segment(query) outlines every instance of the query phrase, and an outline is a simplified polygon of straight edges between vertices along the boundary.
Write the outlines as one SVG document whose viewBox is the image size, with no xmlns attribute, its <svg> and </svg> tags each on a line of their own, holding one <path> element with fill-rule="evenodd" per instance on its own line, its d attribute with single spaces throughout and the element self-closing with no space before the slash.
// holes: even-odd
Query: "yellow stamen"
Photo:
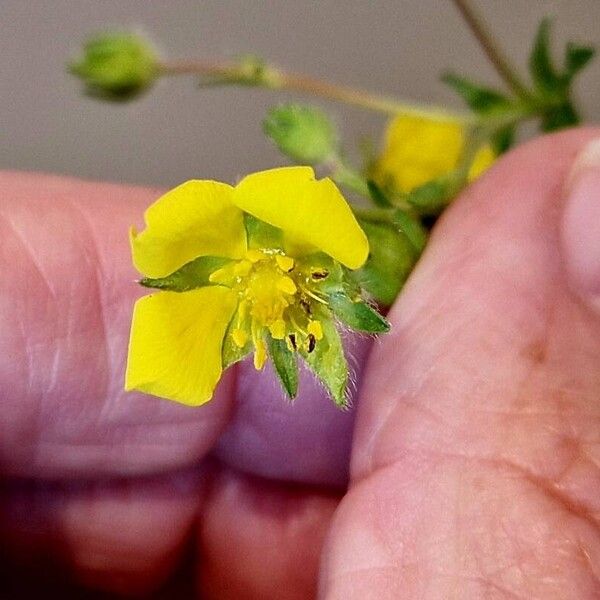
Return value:
<svg viewBox="0 0 600 600">
<path fill-rule="evenodd" d="M 238 328 L 233 330 L 231 335 L 233 340 L 235 344 L 238 348 L 243 348 L 246 344 L 248 340 L 248 336 L 247 332 Z"/>
<path fill-rule="evenodd" d="M 235 274 L 235 269 L 238 265 L 227 265 L 210 274 L 209 279 L 211 283 L 223 284 L 227 285 L 231 283 L 231 281 Z"/>
<path fill-rule="evenodd" d="M 246 252 L 246 257 L 251 263 L 256 263 L 268 257 L 261 250 L 255 249 L 251 249 Z"/>
<path fill-rule="evenodd" d="M 317 341 L 322 340 L 323 336 L 323 332 L 321 323 L 317 320 L 312 320 L 308 325 L 307 330 L 309 334 L 312 334 Z"/>
<path fill-rule="evenodd" d="M 271 334 L 274 339 L 278 339 L 280 340 L 285 338 L 286 332 L 286 325 L 284 320 L 278 318 L 269 328 Z"/>
<path fill-rule="evenodd" d="M 255 349 L 254 356 L 253 360 L 255 369 L 261 371 L 264 366 L 267 358 L 266 345 L 262 339 L 255 340 Z"/>
<path fill-rule="evenodd" d="M 291 278 L 286 276 L 281 276 L 278 280 L 276 285 L 279 290 L 287 294 L 292 295 L 296 294 L 297 288 L 294 282 Z"/>
<path fill-rule="evenodd" d="M 294 259 L 288 256 L 280 255 L 276 255 L 275 259 L 278 266 L 282 271 L 286 272 L 290 272 L 294 267 L 295 262 Z"/>
<path fill-rule="evenodd" d="M 327 301 L 313 293 L 308 289 L 304 286 L 301 286 L 302 292 L 304 293 L 315 300 L 323 304 L 327 305 Z"/>
<path fill-rule="evenodd" d="M 246 260 L 242 260 L 235 265 L 234 270 L 235 275 L 243 277 L 249 274 L 252 268 L 252 262 Z"/>
</svg>

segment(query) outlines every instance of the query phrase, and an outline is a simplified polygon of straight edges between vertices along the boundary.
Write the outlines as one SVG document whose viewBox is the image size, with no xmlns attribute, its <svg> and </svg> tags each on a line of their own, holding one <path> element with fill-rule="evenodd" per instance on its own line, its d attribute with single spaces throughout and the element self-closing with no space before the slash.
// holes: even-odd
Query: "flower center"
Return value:
<svg viewBox="0 0 600 600">
<path fill-rule="evenodd" d="M 278 249 L 250 249 L 244 258 L 219 269 L 210 275 L 211 282 L 228 286 L 238 293 L 239 302 L 235 325 L 231 331 L 233 342 L 242 349 L 251 338 L 255 348 L 254 363 L 257 370 L 263 367 L 267 356 L 264 338 L 267 332 L 276 340 L 285 340 L 290 351 L 301 349 L 312 353 L 316 344 L 323 336 L 321 322 L 314 318 L 314 303 L 327 304 L 318 289 L 321 281 L 329 275 L 325 269 L 299 263 Z"/>
</svg>

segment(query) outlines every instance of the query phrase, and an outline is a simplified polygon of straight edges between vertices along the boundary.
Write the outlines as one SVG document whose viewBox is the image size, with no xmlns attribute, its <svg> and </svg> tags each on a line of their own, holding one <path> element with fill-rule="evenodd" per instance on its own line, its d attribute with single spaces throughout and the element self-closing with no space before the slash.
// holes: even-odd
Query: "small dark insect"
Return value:
<svg viewBox="0 0 600 600">
<path fill-rule="evenodd" d="M 324 269 L 316 269 L 311 271 L 311 276 L 313 280 L 320 280 L 324 279 L 328 277 L 329 273 L 326 269 L 322 268 Z"/>
<path fill-rule="evenodd" d="M 288 338 L 289 338 L 291 344 L 294 350 L 297 350 L 297 346 L 295 334 L 289 334 Z"/>
<path fill-rule="evenodd" d="M 316 340 L 314 335 L 313 334 L 309 334 L 308 339 L 308 353 L 312 353 L 314 349 L 316 344 Z"/>
</svg>

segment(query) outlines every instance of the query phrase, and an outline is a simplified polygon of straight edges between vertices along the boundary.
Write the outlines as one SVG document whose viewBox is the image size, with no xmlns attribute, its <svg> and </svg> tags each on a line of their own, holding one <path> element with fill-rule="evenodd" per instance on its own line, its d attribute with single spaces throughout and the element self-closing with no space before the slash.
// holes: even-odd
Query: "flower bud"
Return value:
<svg viewBox="0 0 600 600">
<path fill-rule="evenodd" d="M 159 72 L 157 55 L 148 42 L 137 34 L 129 33 L 108 33 L 95 36 L 86 42 L 82 58 L 69 66 L 69 71 L 83 80 L 87 94 L 92 96 L 112 100 L 127 100 L 147 90 L 154 82 Z"/>
<path fill-rule="evenodd" d="M 337 147 L 337 134 L 334 126 L 327 116 L 320 110 L 314 107 L 292 104 L 288 104 L 271 108 L 263 124 L 264 130 L 282 152 L 299 163 L 315 165 L 323 162 L 335 155 Z"/>
</svg>

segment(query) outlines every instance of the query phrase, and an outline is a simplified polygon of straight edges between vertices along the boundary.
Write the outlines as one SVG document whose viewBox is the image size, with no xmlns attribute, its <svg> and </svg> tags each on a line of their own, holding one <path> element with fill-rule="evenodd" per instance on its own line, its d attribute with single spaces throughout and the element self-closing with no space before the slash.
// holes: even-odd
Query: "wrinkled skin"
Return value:
<svg viewBox="0 0 600 600">
<path fill-rule="evenodd" d="M 111 593 L 147 595 L 166 585 L 182 598 L 194 589 L 205 598 L 307 599 L 318 593 L 325 599 L 599 598 L 600 594 L 600 312 L 570 290 L 565 264 L 564 185 L 575 156 L 599 130 L 577 130 L 535 141 L 506 156 L 458 200 L 437 226 L 430 245 L 390 316 L 394 331 L 374 343 L 367 363 L 368 340 L 352 341 L 360 392 L 356 410 L 346 415 L 335 411 L 308 377 L 294 406 L 285 404 L 271 376 L 257 375 L 244 367 L 227 373 L 213 402 L 196 410 L 121 389 L 131 306 L 140 294 L 130 262 L 126 231 L 160 192 L 29 174 L 3 173 L 0 179 L 0 467 L 3 477 L 0 518 L 6 588 L 45 573 L 44 590 L 64 590 L 66 580 Z"/>
</svg>

